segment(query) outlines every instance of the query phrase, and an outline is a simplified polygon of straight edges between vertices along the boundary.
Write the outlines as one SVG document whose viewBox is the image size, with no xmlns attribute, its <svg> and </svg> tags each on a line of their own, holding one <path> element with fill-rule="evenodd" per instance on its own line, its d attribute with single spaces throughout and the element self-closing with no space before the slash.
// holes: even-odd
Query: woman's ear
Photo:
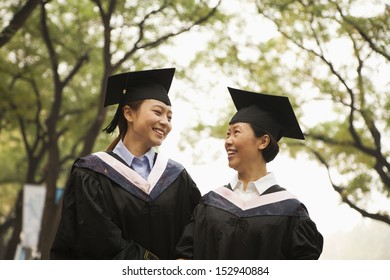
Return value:
<svg viewBox="0 0 390 280">
<path fill-rule="evenodd" d="M 268 134 L 266 134 L 262 136 L 259 139 L 259 144 L 258 148 L 259 150 L 263 150 L 267 147 L 270 142 L 270 138 Z"/>
<path fill-rule="evenodd" d="M 125 118 L 127 121 L 128 122 L 133 122 L 135 117 L 135 111 L 129 106 L 127 105 L 123 107 L 123 114 Z"/>
</svg>

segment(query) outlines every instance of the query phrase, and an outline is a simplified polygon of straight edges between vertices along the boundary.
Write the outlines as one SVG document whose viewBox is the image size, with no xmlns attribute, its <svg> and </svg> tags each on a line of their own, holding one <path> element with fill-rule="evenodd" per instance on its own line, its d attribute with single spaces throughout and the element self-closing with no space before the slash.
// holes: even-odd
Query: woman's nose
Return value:
<svg viewBox="0 0 390 280">
<path fill-rule="evenodd" d="M 226 146 L 231 145 L 233 144 L 233 141 L 231 137 L 227 137 L 225 140 L 225 145 L 228 145 Z"/>
<path fill-rule="evenodd" d="M 170 124 L 169 123 L 169 121 L 168 117 L 161 117 L 160 119 L 160 123 L 166 125 Z"/>
</svg>

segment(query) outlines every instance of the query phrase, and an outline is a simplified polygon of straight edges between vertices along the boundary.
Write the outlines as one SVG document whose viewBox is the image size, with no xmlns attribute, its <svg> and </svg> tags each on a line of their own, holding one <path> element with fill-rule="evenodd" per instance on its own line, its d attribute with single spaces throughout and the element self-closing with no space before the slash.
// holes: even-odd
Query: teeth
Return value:
<svg viewBox="0 0 390 280">
<path fill-rule="evenodd" d="M 164 135 L 164 131 L 159 129 L 153 129 L 154 131 L 163 136 Z"/>
</svg>

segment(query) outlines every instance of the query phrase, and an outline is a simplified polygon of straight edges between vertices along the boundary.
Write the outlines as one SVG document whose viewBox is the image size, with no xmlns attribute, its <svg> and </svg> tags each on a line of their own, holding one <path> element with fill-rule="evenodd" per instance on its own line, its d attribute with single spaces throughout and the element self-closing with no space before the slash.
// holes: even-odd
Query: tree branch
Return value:
<svg viewBox="0 0 390 280">
<path fill-rule="evenodd" d="M 331 73 L 339 80 L 346 90 L 349 95 L 350 99 L 350 103 L 348 106 L 350 109 L 350 113 L 348 118 L 349 124 L 349 131 L 352 137 L 355 142 L 354 146 L 366 153 L 368 153 L 371 155 L 375 155 L 374 151 L 363 144 L 360 137 L 355 128 L 354 123 L 354 115 L 357 110 L 355 104 L 355 95 L 352 89 L 348 85 L 345 79 L 341 75 L 334 67 L 332 63 L 325 55 L 322 50 L 321 44 L 317 37 L 315 32 L 312 34 L 321 52 L 318 52 L 313 49 L 308 48 L 304 46 L 302 42 L 298 42 L 295 38 L 286 33 L 278 23 L 259 9 L 259 13 L 260 12 L 267 18 L 275 23 L 279 32 L 286 38 L 298 47 L 303 50 L 314 55 L 324 62 L 328 67 Z"/>
<path fill-rule="evenodd" d="M 41 0 L 27 0 L 27 1 L 22 8 L 15 13 L 12 19 L 8 25 L 4 28 L 0 34 L 0 48 L 8 42 L 17 32 L 24 24 L 37 6 Z"/>
<path fill-rule="evenodd" d="M 140 22 L 139 27 L 139 36 L 133 48 L 128 52 L 115 64 L 113 68 L 116 69 L 131 57 L 137 50 L 142 49 L 152 48 L 158 46 L 169 39 L 169 38 L 177 36 L 181 34 L 189 31 L 196 26 L 200 25 L 205 22 L 216 13 L 221 2 L 220 0 L 205 16 L 201 17 L 195 21 L 189 26 L 182 28 L 176 32 L 171 32 L 162 36 L 158 38 L 154 41 L 149 42 L 139 45 L 142 40 L 144 31 L 144 25 L 146 21 L 149 17 L 162 11 L 166 6 L 167 1 L 164 1 L 164 4 L 157 9 L 152 11 L 144 17 L 144 19 Z"/>
<path fill-rule="evenodd" d="M 62 86 L 65 87 L 68 83 L 81 68 L 83 65 L 84 64 L 89 61 L 89 56 L 88 52 L 85 52 L 78 58 L 75 65 L 72 69 L 68 76 L 66 77 L 62 83 Z"/>
<path fill-rule="evenodd" d="M 49 33 L 48 27 L 47 24 L 47 18 L 45 6 L 46 4 L 47 3 L 42 1 L 41 8 L 41 28 L 42 36 L 49 53 L 49 56 L 52 67 L 52 71 L 54 80 L 55 87 L 56 86 L 60 85 L 60 80 L 58 72 L 58 58 L 53 46 Z"/>
<path fill-rule="evenodd" d="M 389 225 L 390 225 L 390 216 L 378 213 L 371 213 L 359 207 L 345 195 L 345 188 L 337 185 L 333 182 L 330 172 L 329 166 L 325 159 L 321 154 L 314 150 L 310 148 L 309 149 L 310 151 L 318 160 L 320 162 L 326 167 L 328 175 L 328 177 L 334 190 L 339 193 L 342 199 L 342 201 L 358 212 L 364 217 L 370 218 L 379 221 L 383 222 Z"/>
<path fill-rule="evenodd" d="M 390 55 L 383 51 L 379 48 L 376 45 L 367 33 L 354 21 L 348 16 L 346 16 L 343 12 L 341 8 L 338 4 L 334 3 L 336 5 L 338 12 L 339 10 L 340 15 L 346 23 L 347 23 L 355 29 L 368 44 L 372 50 L 381 55 L 386 59 L 389 61 L 390 61 Z"/>
</svg>

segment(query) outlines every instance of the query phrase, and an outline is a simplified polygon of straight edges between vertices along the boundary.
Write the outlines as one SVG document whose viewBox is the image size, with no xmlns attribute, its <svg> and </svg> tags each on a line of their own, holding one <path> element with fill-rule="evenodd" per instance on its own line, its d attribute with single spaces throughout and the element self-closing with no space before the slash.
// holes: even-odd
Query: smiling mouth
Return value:
<svg viewBox="0 0 390 280">
<path fill-rule="evenodd" d="M 165 134 L 164 130 L 159 129 L 157 128 L 153 128 L 153 131 L 157 133 L 159 136 L 164 137 L 165 135 Z"/>
<path fill-rule="evenodd" d="M 237 154 L 237 150 L 229 149 L 228 148 L 227 153 L 228 158 L 230 158 Z"/>
</svg>

